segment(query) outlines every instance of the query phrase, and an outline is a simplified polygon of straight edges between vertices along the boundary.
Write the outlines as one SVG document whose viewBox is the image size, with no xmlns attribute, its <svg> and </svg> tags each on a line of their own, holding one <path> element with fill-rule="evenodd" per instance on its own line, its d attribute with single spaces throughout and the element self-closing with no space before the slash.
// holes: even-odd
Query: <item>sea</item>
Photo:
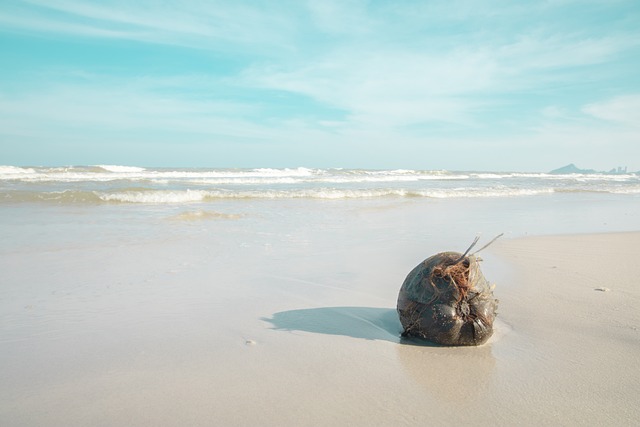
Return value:
<svg viewBox="0 0 640 427">
<path fill-rule="evenodd" d="M 226 199 L 369 199 L 384 198 L 389 199 L 416 198 L 438 199 L 457 198 L 508 198 L 569 193 L 592 193 L 634 196 L 640 194 L 640 174 L 566 174 L 503 172 L 460 172 L 441 170 L 408 170 L 314 169 L 306 167 L 278 169 L 266 168 L 246 169 L 156 168 L 106 165 L 64 167 L 26 167 L 0 166 L 0 203 L 35 202 L 61 204 L 166 204 L 211 203 Z"/>
<path fill-rule="evenodd" d="M 5 236 L 0 246 L 8 250 L 24 241 L 39 244 L 49 238 L 63 240 L 77 238 L 80 230 L 92 237 L 117 236 L 128 238 L 156 233 L 160 236 L 182 231 L 179 225 L 214 226 L 224 232 L 230 229 L 261 230 L 279 230 L 283 233 L 295 226 L 343 228 L 346 232 L 364 227 L 376 214 L 391 236 L 415 234 L 443 242 L 456 237 L 467 239 L 481 233 L 497 234 L 505 233 L 514 237 L 532 234 L 553 234 L 636 230 L 640 227 L 640 173 L 559 174 L 543 173 L 395 169 L 391 170 L 288 168 L 217 169 L 209 168 L 152 168 L 116 165 L 92 165 L 88 166 L 43 167 L 0 166 L 0 228 Z"/>
<path fill-rule="evenodd" d="M 410 245 L 401 242 L 423 242 L 426 248 L 460 250 L 477 235 L 486 240 L 499 234 L 514 238 L 530 235 L 631 231 L 640 229 L 640 173 L 559 174 L 543 173 L 395 169 L 391 170 L 292 168 L 156 168 L 115 165 L 91 165 L 87 166 L 44 167 L 0 166 L 0 250 L 8 252 L 38 248 L 109 244 L 122 245 L 175 237 L 197 240 L 212 236 L 225 247 L 280 244 L 287 249 L 304 240 L 311 249 L 320 240 L 329 238 L 319 250 L 331 252 L 330 246 L 394 244 L 401 251 Z"/>
</svg>

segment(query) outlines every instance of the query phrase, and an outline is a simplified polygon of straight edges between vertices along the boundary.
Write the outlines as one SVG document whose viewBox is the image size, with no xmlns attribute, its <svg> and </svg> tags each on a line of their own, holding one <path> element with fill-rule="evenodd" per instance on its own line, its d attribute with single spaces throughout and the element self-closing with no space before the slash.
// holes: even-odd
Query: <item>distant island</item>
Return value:
<svg viewBox="0 0 640 427">
<path fill-rule="evenodd" d="M 627 167 L 620 167 L 614 168 L 608 171 L 599 171 L 592 169 L 582 169 L 578 168 L 575 164 L 571 163 L 563 167 L 553 170 L 548 173 L 553 174 L 621 174 L 634 173 L 632 172 L 627 172 Z M 635 174 L 640 173 L 639 171 Z"/>
</svg>

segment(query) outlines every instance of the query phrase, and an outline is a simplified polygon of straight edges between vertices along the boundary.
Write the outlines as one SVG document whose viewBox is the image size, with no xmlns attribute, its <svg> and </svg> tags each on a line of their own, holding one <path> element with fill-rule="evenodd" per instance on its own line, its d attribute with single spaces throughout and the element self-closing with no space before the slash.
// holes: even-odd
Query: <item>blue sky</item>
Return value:
<svg viewBox="0 0 640 427">
<path fill-rule="evenodd" d="M 618 165 L 640 170 L 640 2 L 634 0 L 460 1 L 155 1 L 137 1 L 3 0 L 0 4 L 0 164 L 31 165 L 114 164 L 149 166 L 402 168 L 469 170 L 548 170 L 573 162 L 584 168 L 608 169 Z"/>
</svg>

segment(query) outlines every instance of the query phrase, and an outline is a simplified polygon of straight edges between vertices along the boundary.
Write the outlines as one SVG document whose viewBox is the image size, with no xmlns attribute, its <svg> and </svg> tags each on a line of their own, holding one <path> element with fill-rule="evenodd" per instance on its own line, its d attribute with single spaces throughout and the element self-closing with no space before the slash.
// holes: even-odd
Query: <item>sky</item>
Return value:
<svg viewBox="0 0 640 427">
<path fill-rule="evenodd" d="M 0 10 L 0 165 L 77 165 L 110 164 L 167 167 L 319 167 L 526 171 L 547 171 L 573 162 L 580 167 L 606 170 L 622 165 L 640 171 L 640 4 L 637 0 L 435 1 L 227 1 L 181 0 L 147 1 L 2 0 Z"/>
</svg>

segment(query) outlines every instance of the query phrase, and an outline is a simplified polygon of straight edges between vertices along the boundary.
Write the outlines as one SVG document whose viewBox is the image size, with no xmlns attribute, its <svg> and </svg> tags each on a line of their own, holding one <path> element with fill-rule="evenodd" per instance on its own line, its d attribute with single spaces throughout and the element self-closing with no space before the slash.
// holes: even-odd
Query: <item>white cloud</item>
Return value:
<svg viewBox="0 0 640 427">
<path fill-rule="evenodd" d="M 360 52 L 347 49 L 334 51 L 323 57 L 299 64 L 287 64 L 279 67 L 257 66 L 248 69 L 243 75 L 240 83 L 250 86 L 287 91 L 305 95 L 320 102 L 345 111 L 355 122 L 378 127 L 382 125 L 391 126 L 433 121 L 452 122 L 463 122 L 468 120 L 469 110 L 483 103 L 462 98 L 485 91 L 493 85 L 494 72 L 492 60 L 478 53 L 457 51 L 440 56 L 408 51 L 377 51 L 373 53 L 364 50 Z"/>
<path fill-rule="evenodd" d="M 518 42 L 500 46 L 483 45 L 464 47 L 445 51 L 429 50 L 409 50 L 401 48 L 371 48 L 367 43 L 342 46 L 319 57 L 310 58 L 302 62 L 282 63 L 277 66 L 253 66 L 243 74 L 244 85 L 288 91 L 308 96 L 320 102 L 346 111 L 359 122 L 367 120 L 373 125 L 386 124 L 390 126 L 434 121 L 467 124 L 473 121 L 472 116 L 495 104 L 496 95 L 507 94 L 513 96 L 562 84 L 571 84 L 580 79 L 581 66 L 604 62 L 630 46 L 630 42 L 620 42 L 611 38 L 583 40 L 557 37 L 536 39 L 529 37 Z"/>
<path fill-rule="evenodd" d="M 211 100 L 196 100 L 173 95 L 158 94 L 133 85 L 121 86 L 116 83 L 102 86 L 88 85 L 58 85 L 42 92 L 24 94 L 18 97 L 0 97 L 0 112 L 6 121 L 5 130 L 21 127 L 25 129 L 41 127 L 84 131 L 90 129 L 96 131 L 107 130 L 135 130 L 196 132 L 213 134 L 248 135 L 258 136 L 257 126 L 252 126 L 238 118 L 251 114 L 254 107 L 244 104 Z"/>
<path fill-rule="evenodd" d="M 640 94 L 633 94 L 621 96 L 605 101 L 586 105 L 583 109 L 583 112 L 597 118 L 630 126 L 640 128 Z"/>
<path fill-rule="evenodd" d="M 234 2 L 224 3 L 202 2 L 161 2 L 147 1 L 125 2 L 116 1 L 95 3 L 71 0 L 31 0 L 14 4 L 0 5 L 0 24 L 4 30 L 14 29 L 74 36 L 126 39 L 144 42 L 193 47 L 201 49 L 212 49 L 224 51 L 242 45 L 247 52 L 273 52 L 273 47 L 292 50 L 291 39 L 292 23 L 278 8 L 262 9 Z"/>
<path fill-rule="evenodd" d="M 375 19 L 367 10 L 369 2 L 365 0 L 345 1 L 309 0 L 306 4 L 312 21 L 319 31 L 330 34 L 337 35 L 348 35 L 355 36 L 370 35 L 376 24 Z"/>
</svg>

